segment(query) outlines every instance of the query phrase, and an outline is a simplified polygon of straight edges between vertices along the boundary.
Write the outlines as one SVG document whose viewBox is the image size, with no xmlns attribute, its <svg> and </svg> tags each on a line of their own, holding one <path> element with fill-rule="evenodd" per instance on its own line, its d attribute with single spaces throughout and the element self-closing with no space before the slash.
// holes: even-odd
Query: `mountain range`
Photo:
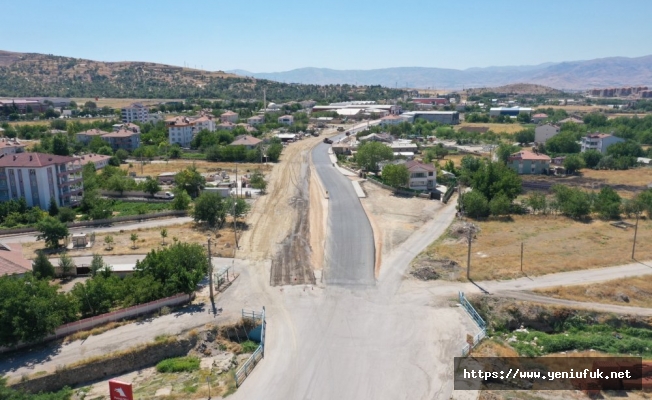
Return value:
<svg viewBox="0 0 652 400">
<path fill-rule="evenodd" d="M 363 70 L 341 70 L 308 67 L 281 72 L 255 73 L 243 70 L 233 70 L 228 72 L 243 76 L 247 76 L 281 82 L 325 85 L 335 84 L 381 85 L 387 87 L 412 88 L 459 89 L 498 86 L 522 82 L 543 85 L 563 90 L 581 90 L 595 88 L 652 85 L 652 55 L 634 58 L 620 57 L 612 57 L 581 61 L 575 61 L 556 63 L 547 63 L 530 66 L 515 66 L 471 68 L 465 70 L 423 67 L 405 67 Z"/>
</svg>

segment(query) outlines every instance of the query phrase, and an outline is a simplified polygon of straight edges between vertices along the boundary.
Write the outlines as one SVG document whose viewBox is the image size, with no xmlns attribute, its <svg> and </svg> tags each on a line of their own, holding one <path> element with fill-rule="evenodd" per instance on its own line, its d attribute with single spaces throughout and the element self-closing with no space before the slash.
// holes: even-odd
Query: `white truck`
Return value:
<svg viewBox="0 0 652 400">
<path fill-rule="evenodd" d="M 174 194 L 170 192 L 166 191 L 167 192 L 160 192 L 155 194 L 154 197 L 160 199 L 174 199 Z"/>
</svg>

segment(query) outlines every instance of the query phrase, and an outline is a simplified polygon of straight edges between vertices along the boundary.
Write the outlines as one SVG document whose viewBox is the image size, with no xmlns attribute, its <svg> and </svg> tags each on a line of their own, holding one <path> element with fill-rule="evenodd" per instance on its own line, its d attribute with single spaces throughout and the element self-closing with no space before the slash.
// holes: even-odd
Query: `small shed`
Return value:
<svg viewBox="0 0 652 400">
<path fill-rule="evenodd" d="M 74 248 L 82 247 L 86 247 L 88 244 L 88 235 L 83 233 L 77 233 L 72 235 L 71 239 L 73 247 Z"/>
</svg>

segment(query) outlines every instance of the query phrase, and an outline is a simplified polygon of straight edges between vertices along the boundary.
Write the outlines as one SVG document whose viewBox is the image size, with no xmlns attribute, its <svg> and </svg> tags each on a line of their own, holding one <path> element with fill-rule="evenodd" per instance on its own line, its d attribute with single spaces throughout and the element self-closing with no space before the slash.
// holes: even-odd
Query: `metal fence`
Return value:
<svg viewBox="0 0 652 400">
<path fill-rule="evenodd" d="M 260 345 L 241 367 L 236 371 L 235 376 L 236 385 L 238 388 L 251 373 L 255 367 L 264 357 L 264 350 L 266 330 L 265 307 L 263 307 L 262 312 L 249 311 L 242 309 L 242 319 L 252 319 L 255 321 L 260 321 L 261 327 Z"/>
<path fill-rule="evenodd" d="M 473 344 L 467 343 L 462 347 L 462 356 L 465 357 L 469 354 L 470 350 L 482 341 L 486 336 L 486 323 L 475 309 L 466 298 L 463 292 L 460 291 L 458 295 L 459 299 L 459 302 L 465 310 L 471 317 L 481 330 L 479 333 L 474 336 L 473 340 Z"/>
</svg>

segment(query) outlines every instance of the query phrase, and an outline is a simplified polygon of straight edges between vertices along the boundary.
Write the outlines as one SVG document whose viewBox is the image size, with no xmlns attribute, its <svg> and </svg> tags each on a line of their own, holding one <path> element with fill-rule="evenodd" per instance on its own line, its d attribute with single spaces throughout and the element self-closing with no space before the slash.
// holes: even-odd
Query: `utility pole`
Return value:
<svg viewBox="0 0 652 400">
<path fill-rule="evenodd" d="M 213 278 L 213 270 L 212 266 L 211 249 L 211 238 L 209 235 L 208 240 L 208 247 L 207 245 L 208 251 L 209 273 L 210 298 L 212 303 L 214 304 L 214 299 Z"/>
<path fill-rule="evenodd" d="M 632 259 L 635 259 L 635 252 L 637 233 L 639 218 L 639 216 L 640 212 L 637 212 L 636 215 L 636 219 L 635 232 L 633 242 L 632 255 Z"/>
<path fill-rule="evenodd" d="M 470 268 L 471 254 L 472 234 L 472 226 L 470 223 L 468 226 L 467 224 L 468 234 L 468 243 L 467 264 L 467 280 L 471 281 L 470 276 Z"/>
</svg>

